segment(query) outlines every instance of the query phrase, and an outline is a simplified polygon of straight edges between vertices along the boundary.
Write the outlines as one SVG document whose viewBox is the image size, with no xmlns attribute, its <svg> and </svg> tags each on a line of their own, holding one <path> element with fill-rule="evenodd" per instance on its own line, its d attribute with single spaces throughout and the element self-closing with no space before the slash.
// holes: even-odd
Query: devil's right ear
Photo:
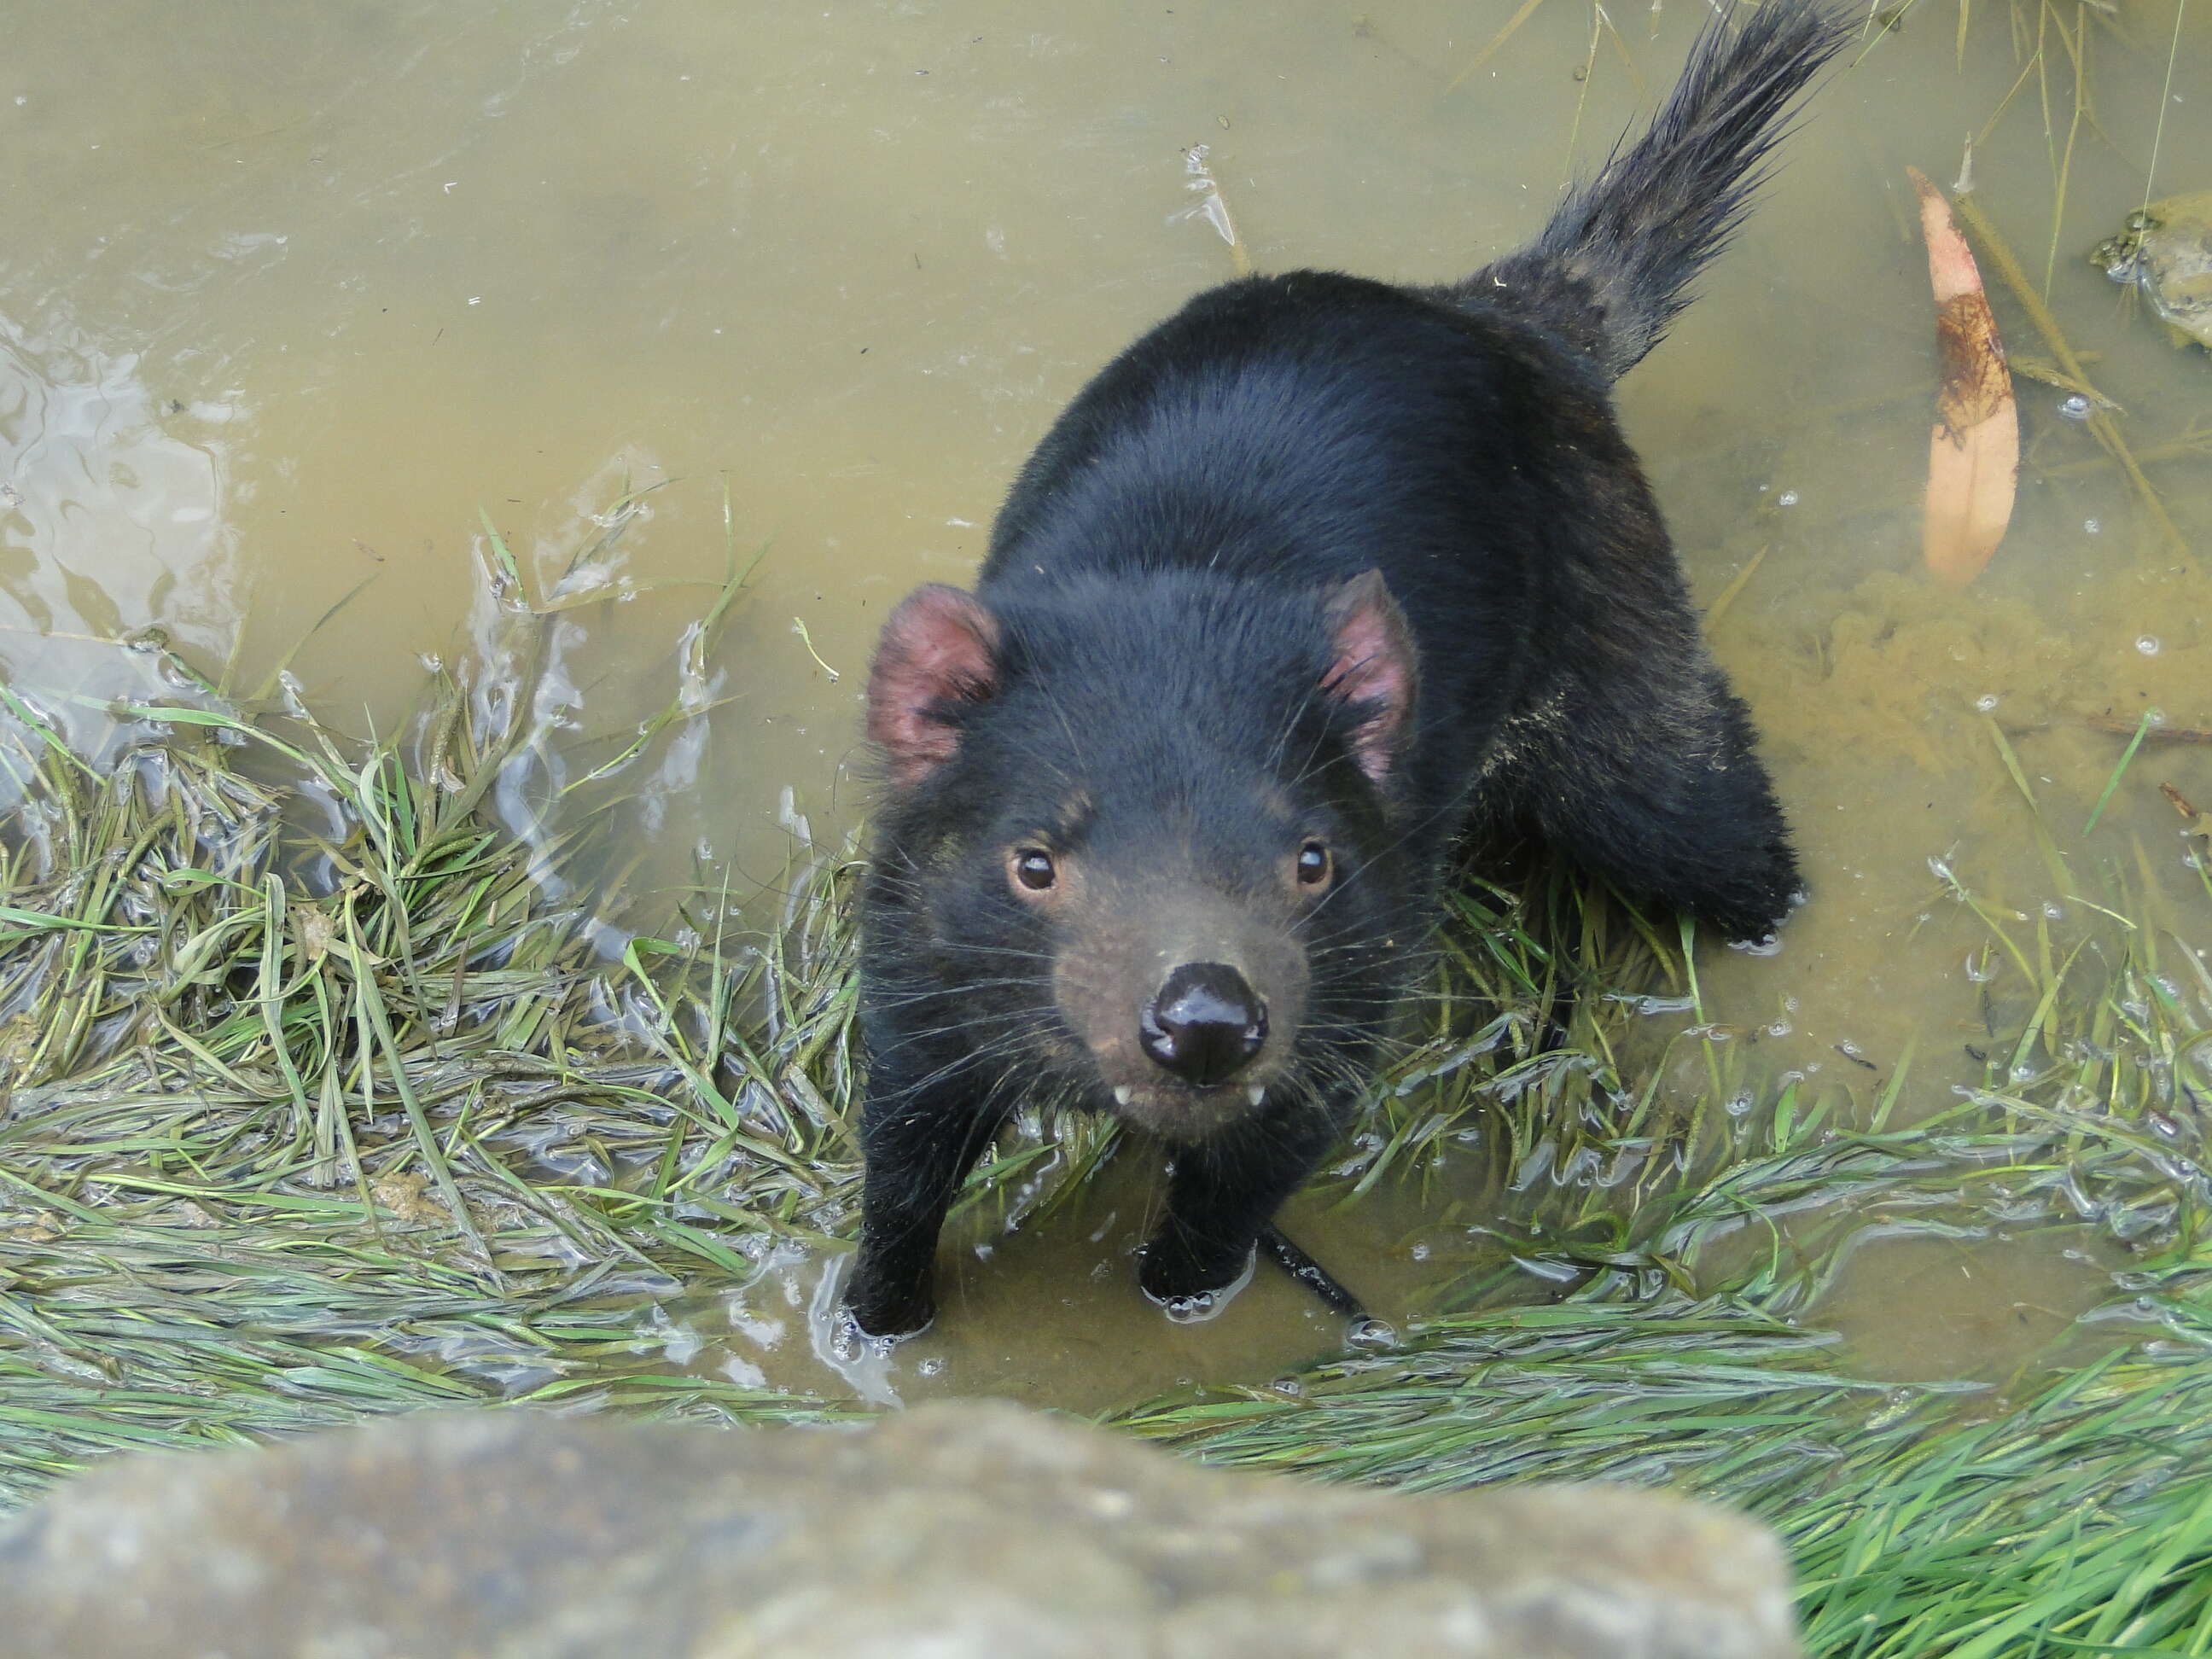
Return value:
<svg viewBox="0 0 2212 1659">
<path fill-rule="evenodd" d="M 1370 569 L 1339 585 L 1327 602 L 1326 617 L 1332 636 L 1333 659 L 1323 680 L 1323 689 L 1348 705 L 1362 717 L 1352 746 L 1361 769 L 1379 785 L 1387 780 L 1411 731 L 1419 683 L 1418 653 L 1408 621 L 1390 592 L 1379 569 Z"/>
<path fill-rule="evenodd" d="M 883 750 L 893 782 L 902 789 L 918 784 L 952 756 L 958 744 L 958 726 L 948 715 L 948 705 L 988 702 L 999 690 L 999 622 L 972 594 L 949 586 L 929 583 L 904 599 L 884 623 L 872 663 L 867 697 L 866 733 Z"/>
</svg>

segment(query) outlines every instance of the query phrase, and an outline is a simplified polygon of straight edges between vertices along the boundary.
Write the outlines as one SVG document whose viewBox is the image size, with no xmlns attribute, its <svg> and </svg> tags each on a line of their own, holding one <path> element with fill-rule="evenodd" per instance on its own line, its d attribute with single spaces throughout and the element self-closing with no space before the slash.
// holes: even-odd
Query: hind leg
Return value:
<svg viewBox="0 0 2212 1659">
<path fill-rule="evenodd" d="M 1677 664 L 1645 662 L 1629 695 L 1567 703 L 1551 721 L 1528 779 L 1528 799 L 1548 839 L 1627 893 L 1654 898 L 1717 929 L 1731 942 L 1771 938 L 1801 895 L 1802 884 L 1785 821 L 1754 747 L 1755 736 L 1747 711 L 1718 670 L 1698 652 Z"/>
</svg>

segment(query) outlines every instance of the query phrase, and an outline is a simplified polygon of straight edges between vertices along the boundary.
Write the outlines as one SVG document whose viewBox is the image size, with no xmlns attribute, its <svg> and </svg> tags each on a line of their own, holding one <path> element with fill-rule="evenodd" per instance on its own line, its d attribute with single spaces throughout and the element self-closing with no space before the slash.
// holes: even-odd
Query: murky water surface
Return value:
<svg viewBox="0 0 2212 1659">
<path fill-rule="evenodd" d="M 1006 479 L 1060 404 L 1130 336 L 1234 267 L 1226 223 L 1261 270 L 1310 264 L 1425 281 L 1462 271 L 1534 232 L 1573 165 L 1588 165 L 1672 73 L 1702 8 L 1632 10 L 1594 41 L 1589 6 L 1554 0 L 1478 62 L 1515 7 L 1418 0 L 1362 15 L 1338 4 L 728 6 L 719 0 L 164 4 L 18 5 L 0 76 L 0 662 L 10 684 L 99 696 L 156 692 L 177 659 L 242 691 L 280 692 L 284 671 L 309 705 L 362 732 L 394 729 L 435 661 L 482 649 L 493 524 L 538 601 L 565 605 L 552 637 L 547 787 L 612 755 L 683 687 L 684 635 L 733 567 L 759 562 L 691 698 L 687 738 L 631 768 L 632 894 L 733 865 L 742 882 L 776 881 L 799 820 L 829 843 L 863 811 L 856 707 L 873 629 L 913 583 L 968 576 Z M 2062 929 L 2084 921 L 2053 872 L 2153 915 L 2193 877 L 2159 782 L 2212 806 L 2212 607 L 2199 553 L 2212 538 L 2211 356 L 2174 351 L 2083 255 L 2148 193 L 2212 186 L 2212 12 L 2127 0 L 2078 9 L 2095 120 L 2075 124 L 2073 63 L 2034 6 L 1976 7 L 1960 62 L 1954 12 L 1919 8 L 1823 91 L 1776 185 L 1679 328 L 1620 393 L 1702 598 L 1727 600 L 1714 639 L 1762 726 L 1814 889 L 1778 956 L 1706 963 L 1707 1012 L 1781 1070 L 1849 1074 L 1869 1099 L 1910 1042 L 1925 1107 L 1982 1069 L 1970 1048 L 2018 1012 L 1988 1006 L 1984 927 L 1948 884 Z M 866 1388 L 995 1389 L 1086 1406 L 1189 1379 L 1266 1381 L 1336 1337 L 1287 1284 L 1267 1276 L 1213 1325 L 1171 1328 L 1134 1296 L 1127 1253 L 1146 1212 L 1143 1172 L 1126 1170 L 1036 1233 L 967 1242 L 939 1328 Z M 1930 307 L 1905 166 L 1952 179 L 1970 131 L 1978 191 L 2123 419 L 2180 541 L 2163 536 L 2057 388 L 2022 381 L 2026 467 L 2014 530 L 1986 579 L 1954 598 L 1916 578 L 1933 363 Z M 1892 1375 L 1999 1375 L 2095 1294 L 2111 1265 L 2072 1245 L 1895 1241 L 1863 1249 L 1830 1308 L 1867 1363 Z M 812 1259 L 700 1295 L 672 1316 L 670 1361 L 746 1379 L 836 1388 L 806 1335 L 826 1267 Z M 1409 1306 L 1433 1273 L 1414 1199 L 1301 1221 L 1385 1313 Z M 2128 736 L 2153 707 L 2165 720 L 2084 836 Z M 618 543 L 593 547 L 625 494 L 651 488 Z M 2023 327 L 2015 356 L 2051 356 Z"/>
</svg>

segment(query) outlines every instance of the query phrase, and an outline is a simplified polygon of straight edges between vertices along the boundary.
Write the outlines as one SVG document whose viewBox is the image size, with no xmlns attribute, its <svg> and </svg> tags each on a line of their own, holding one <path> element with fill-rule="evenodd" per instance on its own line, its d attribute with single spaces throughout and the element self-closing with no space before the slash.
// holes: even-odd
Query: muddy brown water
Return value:
<svg viewBox="0 0 2212 1659">
<path fill-rule="evenodd" d="M 1702 8 L 1632 9 L 1596 35 L 1588 4 L 1553 0 L 1478 63 L 1515 8 L 1499 0 L 1389 7 L 1000 3 L 734 8 L 714 0 L 80 5 L 37 0 L 15 8 L 0 84 L 0 660 L 10 684 L 97 697 L 158 690 L 158 659 L 118 644 L 157 628 L 199 670 L 253 686 L 288 661 L 307 703 L 357 732 L 393 730 L 438 661 L 484 651 L 487 514 L 539 593 L 608 593 L 561 614 L 539 719 L 556 754 L 600 758 L 676 691 L 681 642 L 736 557 L 762 556 L 681 738 L 624 776 L 644 884 L 677 889 L 721 867 L 771 886 L 793 858 L 794 825 L 832 845 L 866 803 L 855 709 L 874 628 L 913 583 L 968 576 L 1006 479 L 1059 406 L 1113 349 L 1237 261 L 1436 280 L 1515 244 L 1671 76 Z M 1917 1041 L 1916 1087 L 1941 1100 L 1978 1019 L 1979 922 L 1945 896 L 1934 860 L 1996 905 L 2065 913 L 1991 733 L 2007 732 L 2062 851 L 2081 871 L 2115 866 L 2154 912 L 2193 879 L 2160 781 L 2212 806 L 2212 746 L 2148 744 L 2088 838 L 2078 835 L 2126 739 L 2144 709 L 2212 729 L 2212 607 L 2198 555 L 2212 535 L 2212 457 L 2152 459 L 2148 471 L 2184 540 L 2162 540 L 2057 389 L 2021 382 L 2027 466 L 2014 530 L 1986 578 L 1943 596 L 1915 576 L 1933 358 L 1930 308 L 1905 166 L 1953 179 L 1970 131 L 1978 190 L 2145 451 L 2205 431 L 2212 356 L 2173 351 L 2084 256 L 2142 198 L 2212 183 L 2212 13 L 2125 0 L 2085 9 L 1975 7 L 1961 58 L 1954 15 L 1919 8 L 1821 91 L 1775 185 L 1669 340 L 1620 391 L 1698 592 L 1710 603 L 1758 559 L 1715 629 L 1799 826 L 1814 896 L 1772 957 L 1715 953 L 1704 966 L 1709 1013 L 1759 1038 L 1773 1070 L 1887 1065 Z M 1185 1380 L 1264 1381 L 1330 1338 L 1290 1286 L 1265 1277 L 1213 1325 L 1169 1328 L 1134 1297 L 1126 1249 L 1146 1200 L 1130 1170 L 1037 1237 L 967 1241 L 939 1329 L 900 1352 L 890 1384 L 906 1394 L 991 1389 L 1086 1406 Z M 2100 1292 L 2111 1265 L 2094 1251 L 1894 1239 L 1863 1247 L 1829 1307 L 1866 1364 L 1896 1376 L 1995 1374 Z M 669 1359 L 739 1378 L 838 1388 L 807 1336 L 828 1263 L 793 1261 L 748 1287 L 707 1286 L 668 1316 Z M 1416 1202 L 1304 1218 L 1308 1238 L 1389 1310 L 1416 1300 L 1429 1268 Z M 655 486 L 611 560 L 569 569 L 625 489 Z M 2081 27 L 2096 121 L 2073 125 L 2073 68 L 2051 29 Z M 2017 325 L 2016 356 L 2051 355 Z"/>
</svg>

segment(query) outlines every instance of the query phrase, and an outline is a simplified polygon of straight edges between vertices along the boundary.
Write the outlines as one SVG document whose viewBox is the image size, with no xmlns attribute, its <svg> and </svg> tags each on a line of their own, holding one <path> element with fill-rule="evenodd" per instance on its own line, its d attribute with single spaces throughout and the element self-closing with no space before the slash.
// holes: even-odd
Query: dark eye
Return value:
<svg viewBox="0 0 2212 1659">
<path fill-rule="evenodd" d="M 1057 877 L 1054 863 L 1050 854 L 1039 848 L 1018 849 L 1012 855 L 1011 866 L 1015 878 L 1021 887 L 1032 891 L 1048 890 L 1054 885 Z"/>
<path fill-rule="evenodd" d="M 1297 881 L 1302 887 L 1316 889 L 1327 884 L 1333 872 L 1333 860 L 1328 845 L 1318 840 L 1309 840 L 1303 844 L 1297 855 L 1296 866 Z"/>
</svg>

